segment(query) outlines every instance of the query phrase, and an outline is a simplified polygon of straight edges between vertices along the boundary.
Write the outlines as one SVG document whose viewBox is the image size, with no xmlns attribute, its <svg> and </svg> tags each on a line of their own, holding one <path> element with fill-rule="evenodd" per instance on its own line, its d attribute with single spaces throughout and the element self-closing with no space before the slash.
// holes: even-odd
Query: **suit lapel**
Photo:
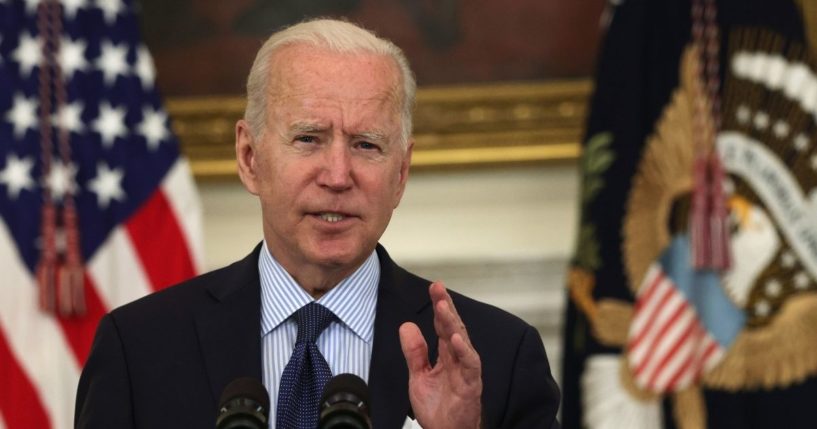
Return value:
<svg viewBox="0 0 817 429">
<path fill-rule="evenodd" d="M 225 386 L 235 378 L 249 376 L 261 381 L 260 286 L 257 264 L 260 245 L 247 257 L 230 267 L 231 273 L 227 281 L 208 284 L 208 291 L 216 302 L 196 317 L 196 327 L 202 354 L 214 399 L 218 401 Z"/>
<path fill-rule="evenodd" d="M 431 362 L 436 359 L 437 345 L 428 293 L 428 281 L 412 275 L 395 264 L 379 244 L 377 250 L 381 268 L 369 380 L 371 411 L 374 427 L 400 427 L 411 412 L 408 396 L 408 378 L 407 369 L 400 345 L 398 330 L 402 323 L 410 320 L 419 326 L 428 343 Z M 260 244 L 249 256 L 230 267 L 232 277 L 226 282 L 208 284 L 208 290 L 215 302 L 212 306 L 199 314 L 195 321 L 201 349 L 214 401 L 218 401 L 225 386 L 237 377 L 248 376 L 262 380 L 260 321 L 261 316 L 260 283 L 257 264 Z"/>
<path fill-rule="evenodd" d="M 411 412 L 408 394 L 408 380 L 407 367 L 401 349 L 398 330 L 401 324 L 407 321 L 417 323 L 427 340 L 433 338 L 429 343 L 430 356 L 436 356 L 436 337 L 433 333 L 433 323 L 430 310 L 430 301 L 427 290 L 429 283 L 408 273 L 393 262 L 382 247 L 378 246 L 377 250 L 381 268 L 375 324 L 373 349 L 369 377 L 370 400 L 372 408 L 373 427 L 401 427 L 407 415 Z"/>
</svg>

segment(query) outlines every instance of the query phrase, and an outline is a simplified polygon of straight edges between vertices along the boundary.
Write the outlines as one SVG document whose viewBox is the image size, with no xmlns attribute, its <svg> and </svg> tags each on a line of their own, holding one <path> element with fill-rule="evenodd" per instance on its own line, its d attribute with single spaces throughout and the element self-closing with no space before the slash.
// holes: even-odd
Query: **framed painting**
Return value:
<svg viewBox="0 0 817 429">
<path fill-rule="evenodd" d="M 140 0 L 143 33 L 157 68 L 159 84 L 174 122 L 174 126 L 199 178 L 234 177 L 233 126 L 244 110 L 244 81 L 258 47 L 273 31 L 313 16 L 341 17 L 359 24 L 396 43 L 405 51 L 418 80 L 413 167 L 438 168 L 567 161 L 577 158 L 592 70 L 600 34 L 600 20 L 605 0 L 570 2 L 555 0 L 347 0 Z"/>
</svg>

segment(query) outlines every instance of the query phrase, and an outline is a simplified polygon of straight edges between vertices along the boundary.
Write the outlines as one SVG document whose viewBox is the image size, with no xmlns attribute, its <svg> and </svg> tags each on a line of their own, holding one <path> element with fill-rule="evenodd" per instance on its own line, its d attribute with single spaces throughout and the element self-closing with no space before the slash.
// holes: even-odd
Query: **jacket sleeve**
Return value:
<svg viewBox="0 0 817 429">
<path fill-rule="evenodd" d="M 114 319 L 108 314 L 102 318 L 96 333 L 90 355 L 81 374 L 78 387 L 74 421 L 75 428 L 81 429 L 104 428 L 117 428 L 126 429 L 134 427 L 130 380 L 122 341 Z"/>
<path fill-rule="evenodd" d="M 509 396 L 506 411 L 502 420 L 501 428 L 558 428 L 559 424 L 556 417 L 560 401 L 560 391 L 552 375 L 541 337 L 533 327 L 528 326 L 520 342 L 514 363 Z"/>
</svg>

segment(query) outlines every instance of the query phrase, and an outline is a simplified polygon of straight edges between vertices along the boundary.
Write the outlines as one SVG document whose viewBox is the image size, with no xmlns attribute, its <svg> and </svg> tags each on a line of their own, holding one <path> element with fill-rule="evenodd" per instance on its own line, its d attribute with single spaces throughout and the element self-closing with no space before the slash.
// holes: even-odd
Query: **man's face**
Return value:
<svg viewBox="0 0 817 429">
<path fill-rule="evenodd" d="M 339 54 L 298 44 L 280 49 L 272 59 L 265 131 L 258 140 L 253 139 L 245 123 L 239 121 L 236 145 L 241 179 L 250 192 L 259 196 L 262 208 L 264 234 L 271 253 L 297 279 L 299 270 L 336 270 L 352 272 L 373 251 L 402 195 L 407 180 L 411 149 L 404 149 L 400 141 L 401 126 L 398 69 L 390 58 L 368 54 Z"/>
</svg>

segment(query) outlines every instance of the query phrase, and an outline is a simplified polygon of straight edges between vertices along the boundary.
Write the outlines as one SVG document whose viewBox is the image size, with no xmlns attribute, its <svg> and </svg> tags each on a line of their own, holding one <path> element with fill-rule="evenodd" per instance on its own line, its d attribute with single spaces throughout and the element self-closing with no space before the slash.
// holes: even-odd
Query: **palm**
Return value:
<svg viewBox="0 0 817 429">
<path fill-rule="evenodd" d="M 465 427 L 457 423 L 469 420 L 469 415 L 473 413 L 473 403 L 479 404 L 481 388 L 481 382 L 478 377 L 473 380 L 466 380 L 458 374 L 456 370 L 449 370 L 443 363 L 439 362 L 430 371 L 411 378 L 409 385 L 409 396 L 415 415 L 419 421 L 432 422 L 436 426 L 422 426 L 426 429 L 436 427 L 444 428 Z"/>
</svg>

